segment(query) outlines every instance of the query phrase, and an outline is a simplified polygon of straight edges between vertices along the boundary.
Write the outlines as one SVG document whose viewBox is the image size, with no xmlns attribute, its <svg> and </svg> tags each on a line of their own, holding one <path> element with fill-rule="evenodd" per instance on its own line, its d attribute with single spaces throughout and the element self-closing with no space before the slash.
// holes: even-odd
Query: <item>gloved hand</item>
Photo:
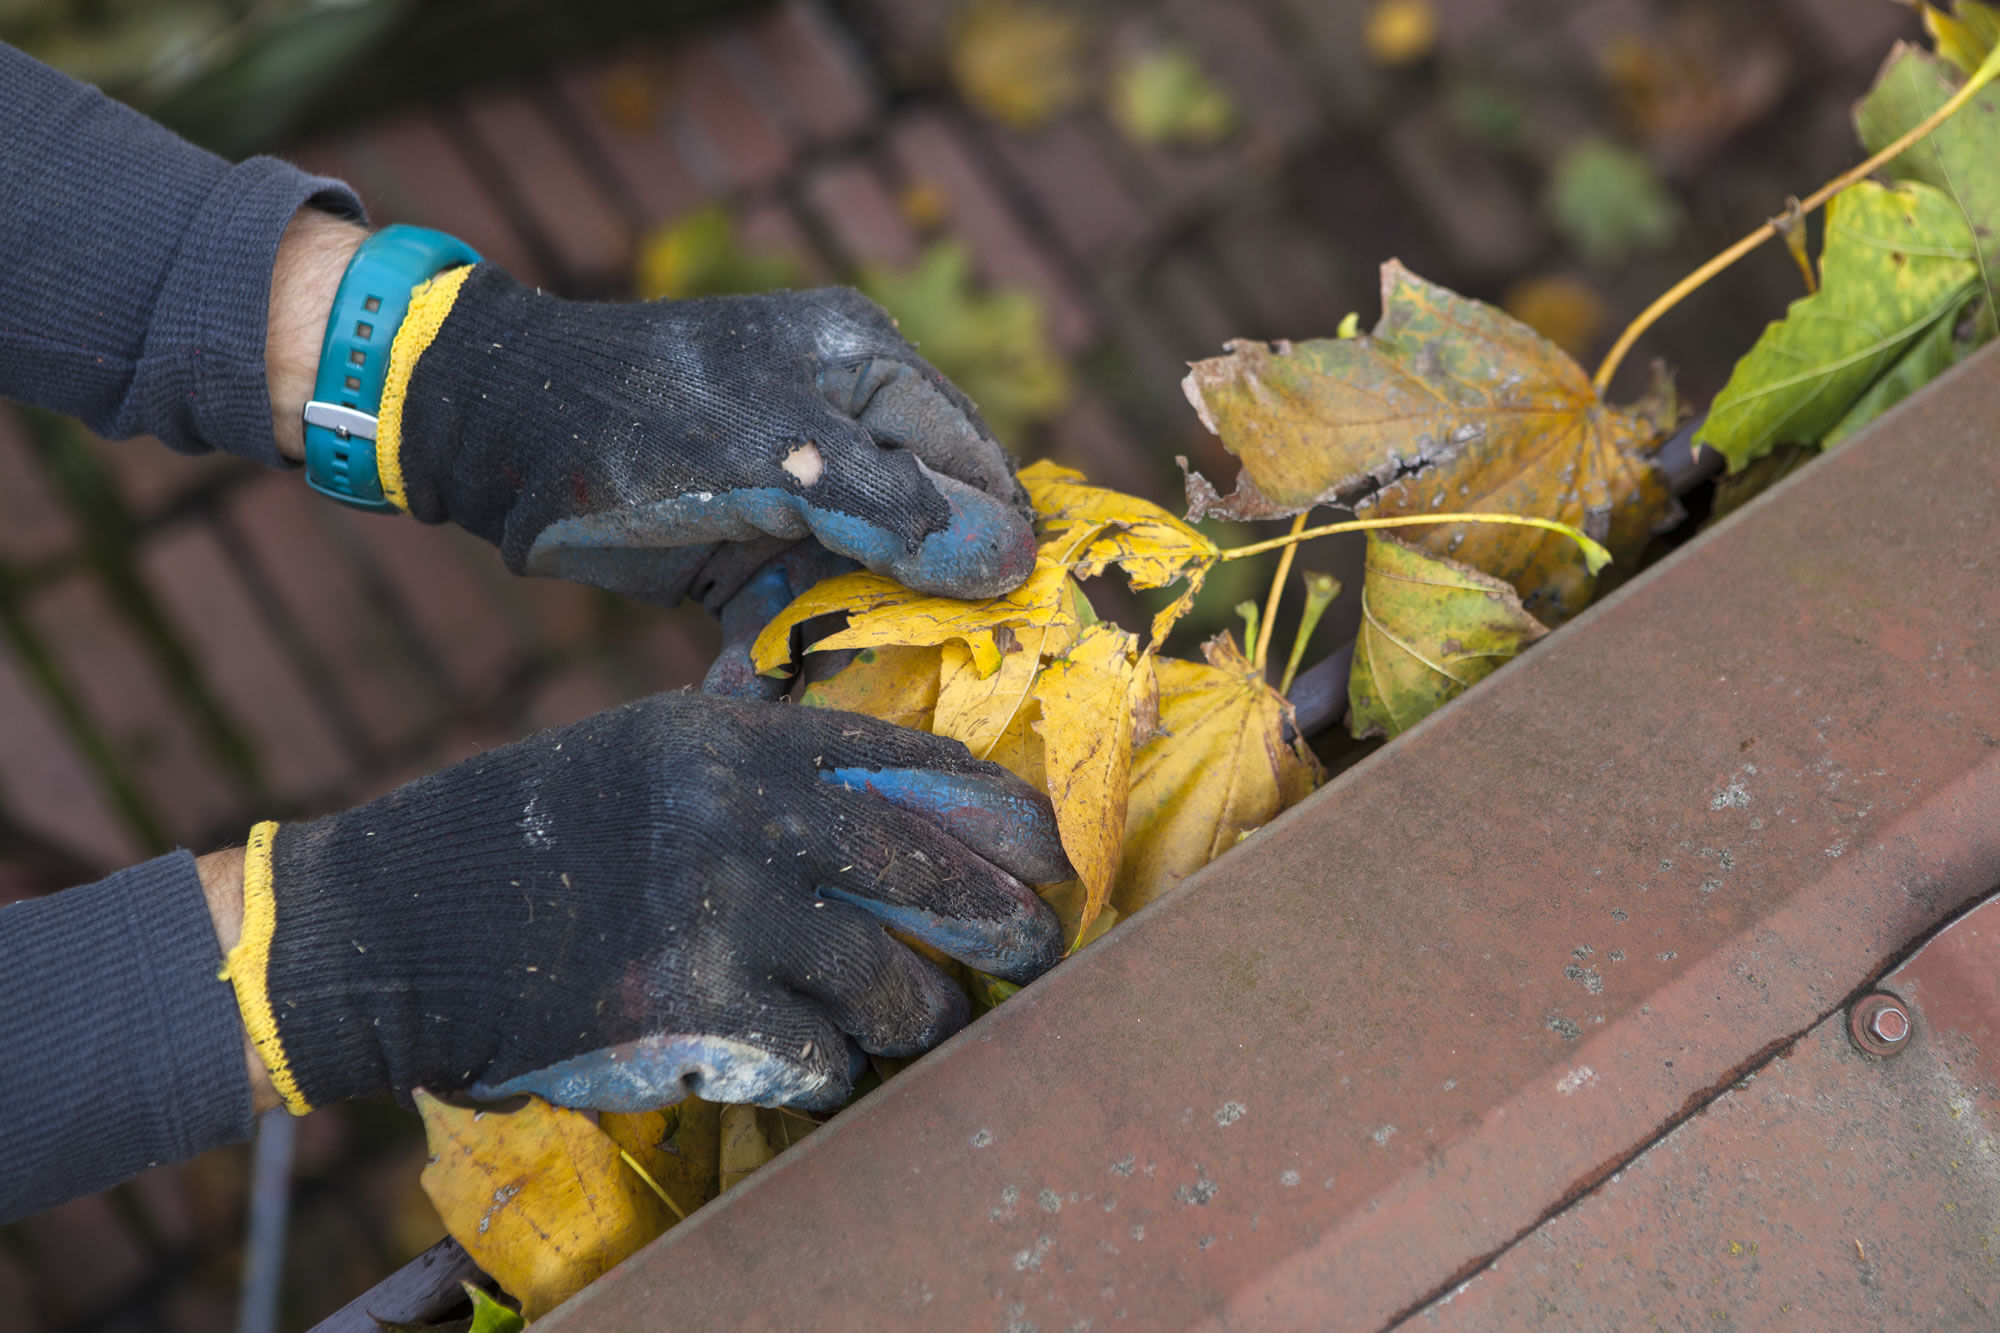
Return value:
<svg viewBox="0 0 2000 1333">
<path fill-rule="evenodd" d="M 967 399 L 914 351 L 879 307 L 849 288 L 641 304 L 573 303 L 522 286 L 490 263 L 450 271 L 420 287 L 394 342 L 377 443 L 386 494 L 424 521 L 451 520 L 496 543 L 513 571 L 570 578 L 669 606 L 691 592 L 717 610 L 754 571 L 799 538 L 814 537 L 831 551 L 919 589 L 957 596 L 991 596 L 1015 587 L 1031 570 L 1036 550 L 1010 463 Z"/>
<path fill-rule="evenodd" d="M 622 1111 L 659 1107 L 692 1093 L 709 1100 L 833 1108 L 851 1092 L 850 1046 L 897 1057 L 924 1051 L 967 1021 L 965 997 L 943 973 L 889 936 L 890 926 L 994 975 L 1026 982 L 1062 953 L 1059 921 L 1025 884 L 1069 877 L 1048 801 L 996 765 L 975 760 L 957 743 L 846 713 L 681 693 L 656 695 L 473 758 L 349 811 L 307 823 L 257 826 L 246 854 L 244 932 L 227 965 L 246 1024 L 289 1109 L 417 1085 L 491 1100 L 530 1091 L 560 1105 Z"/>
</svg>

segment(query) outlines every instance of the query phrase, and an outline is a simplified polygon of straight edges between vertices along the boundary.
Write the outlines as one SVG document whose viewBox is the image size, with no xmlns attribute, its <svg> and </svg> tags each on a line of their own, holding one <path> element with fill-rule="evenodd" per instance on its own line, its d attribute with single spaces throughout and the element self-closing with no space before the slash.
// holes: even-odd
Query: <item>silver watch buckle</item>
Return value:
<svg viewBox="0 0 2000 1333">
<path fill-rule="evenodd" d="M 377 438 L 378 420 L 375 415 L 342 404 L 313 400 L 305 405 L 303 416 L 305 425 L 330 429 L 341 440 L 356 438 L 373 441 Z"/>
</svg>

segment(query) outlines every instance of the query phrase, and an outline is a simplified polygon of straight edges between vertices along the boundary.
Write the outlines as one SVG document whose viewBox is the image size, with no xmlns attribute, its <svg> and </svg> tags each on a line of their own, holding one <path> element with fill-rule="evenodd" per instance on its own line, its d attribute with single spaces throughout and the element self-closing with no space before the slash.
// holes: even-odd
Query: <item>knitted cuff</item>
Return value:
<svg viewBox="0 0 2000 1333">
<path fill-rule="evenodd" d="M 257 824 L 247 838 L 243 874 L 243 920 L 238 942 L 228 953 L 218 977 L 231 981 L 246 1031 L 263 1062 L 286 1110 L 297 1117 L 313 1109 L 300 1090 L 281 1038 L 269 988 L 269 962 L 277 915 L 272 879 L 272 846 L 279 827 L 275 820 Z"/>
</svg>

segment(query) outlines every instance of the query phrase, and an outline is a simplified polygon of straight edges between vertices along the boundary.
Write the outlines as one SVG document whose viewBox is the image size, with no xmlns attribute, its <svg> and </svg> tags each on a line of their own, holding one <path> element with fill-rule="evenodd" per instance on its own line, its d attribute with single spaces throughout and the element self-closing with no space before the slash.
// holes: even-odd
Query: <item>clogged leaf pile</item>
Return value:
<svg viewBox="0 0 2000 1333">
<path fill-rule="evenodd" d="M 1042 461 L 1019 473 L 1036 517 L 1040 559 L 1025 583 L 1006 595 L 973 602 L 927 595 L 862 571 L 811 587 L 765 627 L 751 653 L 760 672 L 803 677 L 800 704 L 861 712 L 954 738 L 1049 794 L 1076 880 L 1041 888 L 1075 948 L 1086 945 L 1308 795 L 1323 775 L 1257 645 L 1221 633 L 1187 661 L 1160 651 L 1215 566 L 1255 548 L 1226 549 L 1196 525 L 1147 500 L 1092 485 L 1083 473 Z M 1574 517 L 1635 549 L 1668 506 L 1646 458 L 1660 419 L 1606 409 L 1562 352 L 1500 312 L 1428 285 L 1392 263 L 1384 271 L 1391 306 L 1375 335 L 1274 350 L 1239 342 L 1230 358 L 1196 367 L 1188 393 L 1246 464 L 1231 502 L 1191 477 L 1195 516 L 1236 504 L 1264 516 L 1364 501 L 1341 492 L 1351 475 L 1392 478 L 1441 439 L 1449 441 L 1450 469 L 1432 462 L 1460 509 L 1504 527 L 1491 543 L 1485 522 L 1438 524 L 1427 491 L 1380 488 L 1364 503 L 1445 548 L 1466 544 L 1542 593 L 1580 606 L 1604 551 L 1581 531 L 1532 510 Z M 783 1151 L 818 1123 L 798 1112 L 686 1102 L 645 1116 L 583 1116 L 530 1098 L 507 1108 L 470 1111 L 424 1099 L 435 1160 L 424 1181 L 450 1230 L 533 1318 Z M 1546 633 L 1508 581 L 1414 546 L 1380 540 L 1367 570 L 1365 658 L 1357 657 L 1354 727 L 1365 734 L 1395 734 Z M 1171 597 L 1146 627 L 1128 628 L 1099 618 L 1085 585 L 1116 571 L 1136 590 L 1167 590 Z M 1400 422 L 1383 419 L 1380 403 L 1329 384 L 1338 362 L 1366 365 L 1409 404 Z M 1003 1001 L 1016 988 L 936 956 L 982 1010 Z M 1422 315 L 1440 356 L 1417 368 L 1390 331 Z M 1555 440 L 1538 444 L 1496 423 L 1525 413 Z M 1312 619 L 1335 591 L 1326 575 L 1306 576 Z M 1592 517 L 1601 497 L 1614 516 Z"/>
<path fill-rule="evenodd" d="M 1300 542 L 1336 531 L 1369 530 L 1347 725 L 1356 737 L 1395 737 L 1539 641 L 1591 602 L 1609 560 L 1629 572 L 1655 535 L 1681 516 L 1654 457 L 1680 414 L 1662 375 L 1642 402 L 1614 406 L 1558 345 L 1505 312 L 1426 281 L 1392 260 L 1382 267 L 1382 315 L 1368 332 L 1349 314 L 1332 336 L 1293 343 L 1240 340 L 1192 368 L 1182 388 L 1198 417 L 1242 464 L 1228 493 L 1189 471 L 1186 517 L 1046 462 L 1020 472 L 1037 521 L 1039 563 L 1019 589 L 981 602 L 925 596 L 869 573 L 844 574 L 805 591 L 754 643 L 757 670 L 797 678 L 799 704 L 860 712 L 953 738 L 1049 794 L 1076 880 L 1039 888 L 1081 948 L 1305 798 L 1323 775 L 1274 676 L 1268 632 Z M 1808 290 L 1740 361 L 1699 433 L 1729 460 L 1718 515 L 1876 417 L 1994 335 L 2000 306 L 2000 101 L 1983 85 L 2000 71 L 2000 6 L 1961 0 L 1950 10 L 1920 6 L 1936 50 L 1899 45 L 1855 115 L 1863 147 L 1876 151 L 1918 128 L 1956 96 L 1966 107 L 1889 163 L 1882 180 L 1833 189 L 1821 255 L 1808 255 L 1798 204 L 1781 226 Z M 434 1155 L 423 1181 L 451 1232 L 533 1319 L 791 1147 L 819 1124 L 800 1112 L 689 1101 L 643 1115 L 585 1115 L 533 1100 L 474 1110 L 419 1097 Z M 982 0 L 968 9 L 954 71 L 968 100 L 1009 124 L 1040 125 L 1089 95 L 1092 37 L 1087 22 L 1020 0 Z M 1130 56 L 1113 86 L 1134 135 L 1198 141 L 1229 132 L 1232 111 L 1182 51 Z M 1218 564 L 1283 548 L 1278 575 L 1243 644 L 1223 632 L 1187 661 L 1162 651 Z M 662 239 L 650 259 L 655 287 L 703 288 L 717 271 L 749 272 L 713 218 Z M 987 345 L 958 324 L 981 321 L 1011 346 L 1035 344 L 1033 310 L 939 298 L 925 346 Z M 1383 65 L 1423 58 L 1436 34 L 1429 4 L 1374 5 L 1370 53 Z M 1126 626 L 1099 617 L 1088 585 L 1117 571 L 1135 590 L 1165 591 L 1151 624 Z M 1028 356 L 979 398 L 1018 405 L 1023 420 L 1047 408 L 1058 372 Z M 1198 526 L 1206 518 L 1292 521 L 1289 535 L 1229 548 Z M 903 282 L 932 294 L 965 288 L 963 255 L 945 250 Z M 983 1012 L 1017 988 L 935 957 Z M 1336 595 L 1333 579 L 1304 572 L 1307 627 Z M 1308 529 L 1314 508 L 1350 511 L 1356 518 Z M 863 1089 L 901 1067 L 879 1059 Z M 1623 343 L 1594 381 L 1610 380 Z"/>
</svg>

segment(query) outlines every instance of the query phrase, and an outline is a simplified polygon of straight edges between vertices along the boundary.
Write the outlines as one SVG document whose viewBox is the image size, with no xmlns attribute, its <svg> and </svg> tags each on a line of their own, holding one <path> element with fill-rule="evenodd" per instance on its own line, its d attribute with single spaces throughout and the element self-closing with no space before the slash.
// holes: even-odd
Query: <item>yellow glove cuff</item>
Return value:
<svg viewBox="0 0 2000 1333">
<path fill-rule="evenodd" d="M 431 345 L 454 304 L 460 289 L 473 270 L 470 265 L 447 270 L 413 288 L 410 307 L 392 342 L 376 428 L 376 464 L 384 497 L 404 512 L 409 511 L 400 459 L 401 419 L 413 372 L 419 358 Z"/>
<path fill-rule="evenodd" d="M 301 1092 L 292 1073 L 280 1036 L 268 985 L 270 951 L 277 922 L 271 857 L 278 822 L 266 821 L 255 826 L 248 836 L 243 869 L 243 923 L 238 942 L 228 953 L 218 979 L 231 981 L 245 1028 L 288 1112 L 302 1116 L 312 1109 Z"/>
</svg>

